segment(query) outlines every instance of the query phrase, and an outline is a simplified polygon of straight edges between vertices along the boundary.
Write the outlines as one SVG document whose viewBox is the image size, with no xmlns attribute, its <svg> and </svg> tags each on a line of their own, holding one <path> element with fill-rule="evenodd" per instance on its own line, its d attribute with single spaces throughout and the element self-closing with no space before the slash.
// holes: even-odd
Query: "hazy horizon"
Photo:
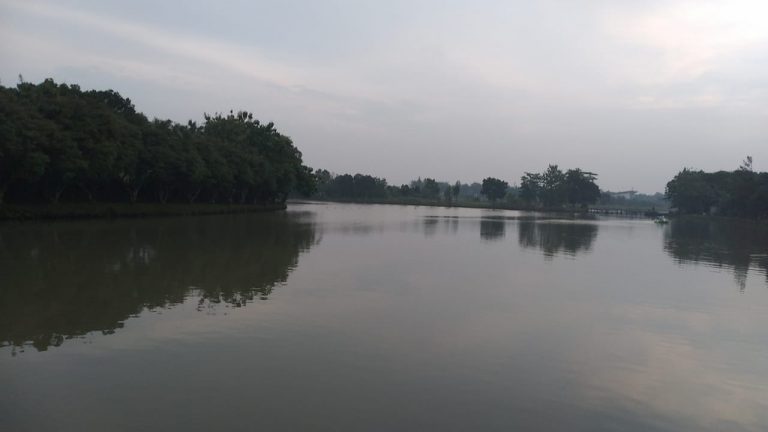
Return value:
<svg viewBox="0 0 768 432">
<path fill-rule="evenodd" d="M 756 170 L 768 171 L 768 42 L 768 2 L 742 1 L 556 2 L 403 2 L 299 1 L 231 2 L 208 5 L 200 1 L 154 3 L 143 0 L 118 5 L 92 1 L 24 2 L 0 1 L 0 79 L 3 86 L 15 86 L 19 73 L 34 83 L 48 77 L 87 88 L 113 89 L 130 98 L 145 115 L 178 121 L 201 120 L 204 112 L 247 110 L 263 121 L 274 121 L 281 132 L 293 138 L 307 165 L 339 173 L 368 173 L 400 185 L 418 177 L 470 183 L 491 175 L 517 184 L 524 171 L 541 171 L 549 164 L 595 171 L 602 189 L 658 192 L 683 166 L 709 170 L 735 170 L 746 155 L 754 156 Z"/>
</svg>

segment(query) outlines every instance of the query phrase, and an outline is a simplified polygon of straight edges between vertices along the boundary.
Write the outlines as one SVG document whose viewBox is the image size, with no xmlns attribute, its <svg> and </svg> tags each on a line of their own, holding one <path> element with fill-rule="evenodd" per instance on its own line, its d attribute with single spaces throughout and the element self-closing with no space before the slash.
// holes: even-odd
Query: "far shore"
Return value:
<svg viewBox="0 0 768 432">
<path fill-rule="evenodd" d="M 612 207 L 608 206 L 591 206 L 587 209 L 562 207 L 550 208 L 528 206 L 500 202 L 494 203 L 486 201 L 462 201 L 449 203 L 444 201 L 433 201 L 416 198 L 412 199 L 362 199 L 352 200 L 342 199 L 313 198 L 305 200 L 297 199 L 289 200 L 288 203 L 315 202 L 343 203 L 354 204 L 380 204 L 413 206 L 471 208 L 505 210 L 546 212 L 551 213 L 586 213 L 619 214 L 655 216 L 662 214 L 667 214 L 666 209 L 660 213 L 651 208 Z"/>
<path fill-rule="evenodd" d="M 204 215 L 279 211 L 287 208 L 286 204 L 223 204 L 201 203 L 192 204 L 182 203 L 70 203 L 48 204 L 0 204 L 0 221 L 62 220 L 128 218 Z M 288 205 L 312 202 L 325 203 L 366 204 L 438 207 L 472 208 L 496 210 L 530 211 L 556 213 L 585 214 L 589 213 L 612 214 L 620 214 L 636 216 L 654 216 L 662 213 L 655 213 L 652 209 L 591 207 L 587 209 L 575 208 L 548 208 L 525 206 L 507 203 L 493 203 L 485 201 L 472 202 L 464 201 L 450 203 L 420 199 L 365 199 L 353 200 L 313 198 L 309 199 L 294 198 L 287 201 Z"/>
</svg>

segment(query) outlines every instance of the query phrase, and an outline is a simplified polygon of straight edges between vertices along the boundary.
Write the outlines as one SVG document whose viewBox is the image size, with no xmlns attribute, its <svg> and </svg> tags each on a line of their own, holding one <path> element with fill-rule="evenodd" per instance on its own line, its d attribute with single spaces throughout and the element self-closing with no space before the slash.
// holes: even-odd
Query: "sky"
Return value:
<svg viewBox="0 0 768 432">
<path fill-rule="evenodd" d="M 596 172 L 601 189 L 658 192 L 683 167 L 711 170 L 735 170 L 747 155 L 753 156 L 755 170 L 768 170 L 768 1 L 696 1 L 628 0 L 538 1 L 304 0 L 246 1 L 76 1 L 0 0 L 0 85 L 15 86 L 21 73 L 25 81 L 38 82 L 48 77 L 88 89 L 115 89 L 149 117 L 200 121 L 205 113 L 247 110 L 263 121 L 271 121 L 299 147 L 308 165 L 338 173 L 369 173 L 398 185 L 420 176 L 467 183 L 491 176 L 516 184 L 523 173 L 542 171 L 550 164 Z"/>
</svg>

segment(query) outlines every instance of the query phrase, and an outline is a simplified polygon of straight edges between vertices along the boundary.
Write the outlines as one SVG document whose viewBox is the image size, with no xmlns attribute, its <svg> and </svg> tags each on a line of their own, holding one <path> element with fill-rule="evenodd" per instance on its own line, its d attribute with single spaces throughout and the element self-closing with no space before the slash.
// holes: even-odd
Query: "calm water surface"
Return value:
<svg viewBox="0 0 768 432">
<path fill-rule="evenodd" d="M 768 429 L 768 234 L 766 226 L 734 221 L 680 220 L 663 227 L 646 220 L 588 219 L 506 211 L 328 204 L 296 204 L 284 213 L 135 220 L 0 224 L 0 428 L 4 431 L 122 431 L 173 430 L 358 431 L 661 430 L 763 431 Z"/>
</svg>

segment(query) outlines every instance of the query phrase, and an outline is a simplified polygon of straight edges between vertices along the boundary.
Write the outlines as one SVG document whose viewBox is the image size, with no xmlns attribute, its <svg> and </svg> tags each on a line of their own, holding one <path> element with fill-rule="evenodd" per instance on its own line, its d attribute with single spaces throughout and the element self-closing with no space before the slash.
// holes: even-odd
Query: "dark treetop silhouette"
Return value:
<svg viewBox="0 0 768 432">
<path fill-rule="evenodd" d="M 18 203 L 67 201 L 138 202 L 194 201 L 263 204 L 284 202 L 291 191 L 311 192 L 314 184 L 312 170 L 302 164 L 302 155 L 289 138 L 279 133 L 272 123 L 262 124 L 247 112 L 207 115 L 201 126 L 191 121 L 185 125 L 159 119 L 149 120 L 135 109 L 130 100 L 113 91 L 83 91 L 76 85 L 58 84 L 49 78 L 38 85 L 21 81 L 15 88 L 0 87 L 0 199 Z"/>
<path fill-rule="evenodd" d="M 666 194 L 671 203 L 680 213 L 689 214 L 700 214 L 707 213 L 728 216 L 734 216 L 754 218 L 768 218 L 768 172 L 754 172 L 752 166 L 752 157 L 747 157 L 740 168 L 732 172 L 724 171 L 709 173 L 685 168 L 680 172 L 666 185 Z"/>
</svg>

